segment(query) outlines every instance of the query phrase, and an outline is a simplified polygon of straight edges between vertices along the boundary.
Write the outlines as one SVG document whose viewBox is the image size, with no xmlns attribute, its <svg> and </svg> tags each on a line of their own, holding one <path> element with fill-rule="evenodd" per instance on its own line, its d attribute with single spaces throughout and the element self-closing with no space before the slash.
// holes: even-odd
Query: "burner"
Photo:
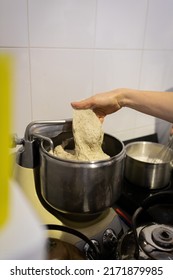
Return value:
<svg viewBox="0 0 173 280">
<path fill-rule="evenodd" d="M 173 228 L 168 227 L 164 225 L 163 226 L 157 227 L 154 228 L 152 232 L 152 239 L 155 244 L 163 248 L 168 249 L 173 249 Z"/>
<path fill-rule="evenodd" d="M 132 216 L 136 209 L 141 206 L 144 200 L 153 195 L 162 192 L 166 192 L 168 191 L 173 192 L 173 175 L 170 182 L 166 187 L 165 187 L 158 189 L 152 189 L 144 188 L 131 184 L 125 177 L 122 184 L 122 191 L 121 195 L 119 199 L 116 203 L 116 206 L 121 209 L 127 213 L 131 216 Z"/>
<path fill-rule="evenodd" d="M 117 258 L 123 260 L 145 259 L 145 260 L 149 259 L 162 260 L 173 260 L 173 227 L 165 225 L 160 225 L 152 223 L 152 224 L 137 228 L 137 237 L 138 239 L 136 244 L 136 242 L 134 233 L 131 231 L 126 232 L 119 242 L 117 249 Z"/>
<path fill-rule="evenodd" d="M 117 249 L 117 254 L 119 259 L 173 259 L 173 194 L 172 190 L 170 191 L 165 191 L 159 192 L 150 196 L 143 200 L 140 207 L 138 207 L 132 216 L 132 229 L 124 234 L 119 243 Z"/>
<path fill-rule="evenodd" d="M 167 225 L 161 224 L 163 225 L 156 224 L 152 223 L 154 224 L 147 225 L 140 229 L 138 229 L 139 242 L 139 246 L 147 256 L 151 259 L 173 259 L 173 227 Z"/>
</svg>

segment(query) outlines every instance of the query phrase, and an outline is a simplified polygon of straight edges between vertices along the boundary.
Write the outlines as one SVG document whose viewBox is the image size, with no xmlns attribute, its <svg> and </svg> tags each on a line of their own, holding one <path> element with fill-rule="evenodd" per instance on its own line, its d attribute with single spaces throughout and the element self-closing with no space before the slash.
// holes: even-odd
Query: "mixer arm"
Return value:
<svg viewBox="0 0 173 280">
<path fill-rule="evenodd" d="M 67 133 L 68 131 L 71 132 L 72 130 L 72 119 L 66 119 L 68 120 L 63 120 L 55 121 L 57 120 L 49 121 L 34 121 L 30 123 L 27 127 L 25 131 L 25 139 L 31 141 L 32 141 L 33 137 L 34 136 L 35 136 L 38 134 L 45 137 L 52 138 L 56 136 L 62 132 L 66 131 Z"/>
<path fill-rule="evenodd" d="M 50 148 L 50 150 L 54 151 L 54 146 L 53 142 L 51 138 L 52 138 L 58 135 L 62 132 L 71 132 L 72 130 L 72 122 L 71 118 L 66 120 L 52 121 L 34 121 L 32 122 L 26 127 L 24 139 L 18 140 L 17 137 L 16 145 L 22 145 L 22 147 L 18 150 L 16 158 L 17 163 L 21 166 L 23 167 L 30 168 L 34 168 L 39 165 L 39 157 L 40 159 L 39 150 L 41 140 L 45 140 L 49 142 Z"/>
</svg>

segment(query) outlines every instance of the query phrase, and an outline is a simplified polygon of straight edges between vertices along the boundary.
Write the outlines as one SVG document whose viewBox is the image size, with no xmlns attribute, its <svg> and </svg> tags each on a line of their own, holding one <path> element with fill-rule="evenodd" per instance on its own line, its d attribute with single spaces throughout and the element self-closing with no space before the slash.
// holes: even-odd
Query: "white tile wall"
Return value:
<svg viewBox="0 0 173 280">
<path fill-rule="evenodd" d="M 69 103 L 73 100 L 84 98 L 95 93 L 110 90 L 117 87 L 128 87 L 157 90 L 165 90 L 173 86 L 173 19 L 172 15 L 173 5 L 172 0 L 67 0 L 0 0 L 0 51 L 7 50 L 16 55 L 16 70 L 14 78 L 16 82 L 15 90 L 14 115 L 14 131 L 22 136 L 27 123 L 35 119 L 53 119 L 68 118 L 72 116 L 72 109 Z M 106 118 L 104 125 L 105 131 L 121 138 L 122 140 L 140 136 L 154 132 L 154 118 L 124 107 L 124 109 Z"/>
<path fill-rule="evenodd" d="M 36 0 L 38 1 L 29 0 L 29 11 L 30 33 L 30 45 L 38 47 L 51 47 L 74 48 L 94 48 L 95 28 L 96 0 L 69 0 Z"/>
<path fill-rule="evenodd" d="M 159 90 L 164 91 L 169 88 L 173 86 L 173 49 L 171 50 L 146 50 L 143 52 L 142 69 L 141 74 L 140 87 L 144 89 Z"/>
<path fill-rule="evenodd" d="M 95 53 L 95 63 L 94 86 L 94 92 L 101 92 L 115 88 L 127 87 L 132 88 L 137 88 L 138 86 L 141 58 L 141 51 L 125 50 L 97 50 Z M 123 108 L 122 110 L 111 116 L 109 116 L 109 121 L 106 122 L 104 129 L 109 133 L 115 135 L 122 132 L 127 131 L 133 130 L 135 126 L 136 112 L 127 108 Z"/>
<path fill-rule="evenodd" d="M 0 0 L 0 46 L 7 47 L 24 47 L 28 46 L 28 31 L 27 10 L 27 0 Z"/>
<path fill-rule="evenodd" d="M 150 0 L 149 2 L 149 6 L 147 22 L 146 34 L 144 47 L 150 49 L 173 49 L 173 1 L 171 0 Z"/>
<path fill-rule="evenodd" d="M 137 49 L 143 47 L 144 34 L 146 14 L 147 10 L 147 0 L 141 0 L 143 1 L 135 0 L 106 0 L 108 1 L 102 0 L 98 0 L 97 12 L 96 25 L 96 48 L 107 48 L 127 49 L 132 48 Z"/>
<path fill-rule="evenodd" d="M 114 88 L 122 87 L 137 88 L 138 86 L 140 71 L 141 59 L 141 55 L 142 51 L 134 50 L 95 50 L 95 64 L 94 69 L 95 67 L 94 78 L 94 92 L 100 92 L 113 89 Z"/>
<path fill-rule="evenodd" d="M 72 118 L 72 109 L 70 102 L 77 99 L 86 97 L 92 93 L 93 62 L 93 50 L 46 49 L 31 49 L 31 81 L 32 85 L 33 117 L 35 119 L 51 119 Z"/>
</svg>

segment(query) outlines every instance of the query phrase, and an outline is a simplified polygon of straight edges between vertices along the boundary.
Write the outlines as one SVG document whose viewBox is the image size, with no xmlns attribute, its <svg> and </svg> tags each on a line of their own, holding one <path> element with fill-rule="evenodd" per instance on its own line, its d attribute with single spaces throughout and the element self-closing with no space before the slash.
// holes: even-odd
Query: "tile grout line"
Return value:
<svg viewBox="0 0 173 280">
<path fill-rule="evenodd" d="M 98 0 L 96 0 L 95 15 L 95 22 L 94 31 L 94 35 L 93 50 L 93 59 L 92 66 L 93 70 L 92 81 L 92 90 L 91 95 L 95 94 L 94 93 L 95 83 L 95 54 L 96 48 L 95 50 L 96 40 L 96 36 L 97 20 L 97 12 L 98 4 Z"/>
<path fill-rule="evenodd" d="M 33 101 L 32 90 L 31 75 L 31 60 L 30 45 L 30 30 L 29 25 L 30 27 L 29 22 L 29 0 L 27 0 L 27 17 L 28 33 L 28 49 L 29 65 L 29 78 L 30 88 L 29 86 L 30 90 L 30 95 L 31 105 L 30 103 L 31 107 L 30 109 L 31 117 L 31 121 L 33 121 Z"/>
<path fill-rule="evenodd" d="M 146 33 L 148 18 L 149 4 L 149 0 L 147 0 L 147 5 L 146 9 L 145 22 L 144 30 L 143 39 L 141 51 L 140 63 L 139 76 L 138 85 L 138 89 L 140 89 L 141 83 L 142 71 L 143 63 L 144 49 L 145 41 Z M 135 129 L 137 126 L 137 118 L 135 118 Z"/>
<path fill-rule="evenodd" d="M 140 65 L 139 78 L 138 87 L 140 90 L 141 79 L 142 69 L 143 61 L 143 57 L 145 49 L 144 48 L 145 42 L 146 32 L 148 20 L 149 4 L 149 0 L 147 0 L 147 4 L 146 13 L 145 22 L 144 33 L 142 46 L 141 53 L 141 60 Z"/>
</svg>

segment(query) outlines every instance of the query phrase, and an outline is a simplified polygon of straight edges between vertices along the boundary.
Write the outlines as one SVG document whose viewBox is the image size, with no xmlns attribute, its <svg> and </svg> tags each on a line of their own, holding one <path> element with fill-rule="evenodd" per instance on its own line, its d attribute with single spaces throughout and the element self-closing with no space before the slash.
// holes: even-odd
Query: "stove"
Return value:
<svg viewBox="0 0 173 280">
<path fill-rule="evenodd" d="M 123 259 L 125 254 L 128 259 L 142 259 L 153 258 L 143 245 L 150 242 L 151 238 L 154 241 L 150 249 L 156 251 L 155 256 L 172 258 L 173 254 L 173 181 L 172 177 L 169 185 L 162 189 L 152 190 L 132 185 L 124 178 L 122 182 L 122 191 L 120 196 L 116 203 L 112 208 L 108 208 L 101 212 L 89 215 L 87 214 L 69 214 L 60 212 L 52 207 L 45 201 L 35 183 L 35 178 L 34 174 L 37 173 L 37 168 L 28 168 L 15 164 L 14 177 L 32 204 L 44 225 L 46 224 L 48 241 L 48 251 L 53 251 L 53 259 L 62 259 L 63 257 L 59 255 L 60 249 L 60 242 L 64 249 L 68 247 L 70 251 L 77 250 L 81 254 L 74 254 L 78 256 L 82 254 L 84 259 Z M 169 254 L 165 255 L 165 243 L 169 245 Z M 128 244 L 134 245 L 130 249 Z M 48 258 L 52 258 L 50 253 Z M 69 259 L 66 255 L 65 259 Z M 56 253 L 58 250 L 58 256 Z"/>
</svg>

